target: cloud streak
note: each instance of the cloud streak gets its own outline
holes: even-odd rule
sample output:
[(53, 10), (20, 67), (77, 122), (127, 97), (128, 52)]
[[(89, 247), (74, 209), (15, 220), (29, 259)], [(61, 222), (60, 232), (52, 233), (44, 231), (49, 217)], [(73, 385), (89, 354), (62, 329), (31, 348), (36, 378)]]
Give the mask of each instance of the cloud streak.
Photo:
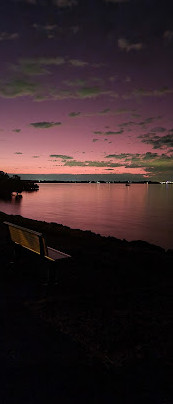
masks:
[(123, 51), (129, 52), (133, 50), (138, 51), (140, 51), (144, 46), (141, 42), (131, 43), (126, 39), (124, 38), (119, 38), (118, 41), (118, 48), (119, 48)]
[(16, 33), (0, 32), (0, 42), (2, 41), (11, 40), (15, 40), (19, 38), (19, 34), (17, 33)]
[(21, 129), (13, 129), (12, 131), (16, 133), (20, 133), (21, 131)]
[(68, 114), (70, 118), (71, 117), (76, 117), (80, 115), (80, 112), (72, 112)]
[(70, 160), (72, 161), (66, 161), (64, 165), (65, 166), (75, 166), (92, 167), (119, 167), (122, 165), (118, 163), (107, 162), (103, 161), (94, 161), (90, 160), (84, 161), (85, 162), (74, 160)]
[(49, 157), (57, 159), (68, 160), (70, 160), (74, 158), (68, 155), (54, 154), (50, 154)]
[(142, 142), (148, 144), (152, 145), (153, 147), (153, 149), (161, 149), (166, 148), (168, 149), (173, 147), (173, 136), (172, 134), (168, 134), (164, 136), (159, 136), (152, 133), (148, 133), (150, 134), (145, 134), (138, 137), (143, 140), (142, 141)]
[(123, 96), (123, 98), (128, 98), (126, 99), (133, 97), (161, 97), (168, 94), (172, 94), (173, 93), (173, 89), (166, 86), (164, 86), (159, 89), (145, 90), (147, 89), (140, 88), (135, 90), (128, 94)]
[(88, 63), (88, 62), (83, 61), (78, 59), (70, 59), (69, 62), (72, 66), (79, 67), (83, 67), (89, 64)]
[(164, 173), (167, 173), (168, 175), (172, 175), (173, 165), (173, 154), (169, 155), (163, 153), (160, 155), (157, 153), (147, 152), (143, 154), (138, 153), (134, 154), (130, 153), (112, 154), (107, 155), (106, 158), (121, 161), (121, 166), (123, 166), (127, 169), (141, 168), (145, 170), (146, 173), (151, 173), (152, 175), (156, 175)]
[(97, 135), (104, 135), (108, 136), (115, 135), (119, 135), (123, 133), (124, 132), (122, 128), (121, 130), (115, 131), (110, 131), (112, 130), (108, 131), (100, 131), (99, 130), (97, 131), (92, 132)]
[(40, 90), (40, 86), (36, 83), (26, 80), (19, 79), (15, 79), (5, 82), (6, 83), (2, 82), (0, 84), (0, 96), (4, 97), (5, 98), (14, 98), (22, 96), (34, 96)]
[(30, 126), (35, 127), (33, 128), (46, 129), (50, 128), (61, 125), (61, 122), (50, 122), (42, 121), (44, 122), (40, 122), (30, 123)]

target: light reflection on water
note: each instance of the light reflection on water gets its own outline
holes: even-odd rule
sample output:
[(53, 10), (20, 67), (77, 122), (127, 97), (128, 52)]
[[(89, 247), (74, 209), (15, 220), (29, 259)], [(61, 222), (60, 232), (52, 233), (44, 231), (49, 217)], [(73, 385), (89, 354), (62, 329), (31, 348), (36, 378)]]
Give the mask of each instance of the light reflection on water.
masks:
[(40, 188), (38, 192), (28, 193), (24, 192), (22, 200), (16, 200), (13, 196), (11, 201), (4, 201), (0, 200), (0, 210), (8, 214), (14, 214), (39, 220), (44, 220), (48, 222), (56, 222), (74, 228), (79, 228), (83, 230), (90, 230), (96, 233), (108, 236), (114, 236), (118, 238), (130, 240), (144, 240), (161, 246), (165, 248), (173, 248), (173, 185), (133, 184), (128, 188), (123, 184), (105, 184), (59, 183), (57, 184), (39, 184)]

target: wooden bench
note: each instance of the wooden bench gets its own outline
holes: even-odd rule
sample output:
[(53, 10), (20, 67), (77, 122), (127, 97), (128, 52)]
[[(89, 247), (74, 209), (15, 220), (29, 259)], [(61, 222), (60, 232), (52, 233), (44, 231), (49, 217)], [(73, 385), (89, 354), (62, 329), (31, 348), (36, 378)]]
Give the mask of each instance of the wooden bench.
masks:
[(4, 224), (8, 226), (11, 240), (15, 245), (19, 245), (26, 249), (31, 251), (37, 254), (42, 258), (51, 261), (56, 261), (60, 259), (69, 258), (72, 256), (47, 246), (46, 242), (42, 234), (43, 233), (36, 232), (32, 230), (22, 227), (12, 223), (8, 222), (5, 221)]

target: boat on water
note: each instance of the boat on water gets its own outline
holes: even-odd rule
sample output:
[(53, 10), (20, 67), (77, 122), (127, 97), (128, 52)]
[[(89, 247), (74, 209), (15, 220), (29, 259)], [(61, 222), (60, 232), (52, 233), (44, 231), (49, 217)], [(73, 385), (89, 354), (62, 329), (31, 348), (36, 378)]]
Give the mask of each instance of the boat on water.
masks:
[(124, 185), (129, 186), (130, 186), (130, 183), (127, 183)]

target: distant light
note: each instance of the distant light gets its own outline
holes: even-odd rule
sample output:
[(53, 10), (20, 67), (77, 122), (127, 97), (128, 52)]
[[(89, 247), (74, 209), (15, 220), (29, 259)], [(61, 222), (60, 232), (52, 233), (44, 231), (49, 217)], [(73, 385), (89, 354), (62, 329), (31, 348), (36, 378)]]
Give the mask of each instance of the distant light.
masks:
[(160, 184), (173, 184), (173, 181), (161, 181)]

